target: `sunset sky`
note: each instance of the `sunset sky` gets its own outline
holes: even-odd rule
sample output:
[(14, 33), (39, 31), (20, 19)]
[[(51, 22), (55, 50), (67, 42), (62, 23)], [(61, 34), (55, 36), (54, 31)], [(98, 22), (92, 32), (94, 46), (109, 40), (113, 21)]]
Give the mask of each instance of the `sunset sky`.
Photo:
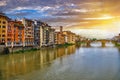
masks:
[(115, 35), (117, 35), (120, 31), (120, 0), (0, 0), (0, 11), (1, 11), (7, 14), (9, 17), (14, 19), (19, 18), (23, 18), (23, 17), (31, 19), (39, 19), (58, 29), (59, 26), (63, 26), (64, 28), (64, 30), (70, 30), (76, 33), (86, 37), (95, 38), (111, 38)]

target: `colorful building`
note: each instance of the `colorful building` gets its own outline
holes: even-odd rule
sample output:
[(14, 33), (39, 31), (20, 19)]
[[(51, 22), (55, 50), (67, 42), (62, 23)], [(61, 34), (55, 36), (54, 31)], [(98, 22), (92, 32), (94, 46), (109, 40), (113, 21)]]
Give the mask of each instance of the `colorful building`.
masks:
[(25, 41), (24, 45), (29, 47), (30, 46), (34, 46), (34, 21), (33, 21), (29, 19), (24, 19), (26, 18), (22, 19), (22, 22), (25, 28), (24, 29), (25, 33), (24, 34)]
[(54, 37), (55, 39), (55, 29), (51, 28), (52, 27), (47, 24), (38, 20), (34, 20), (35, 27), (34, 30), (35, 36), (34, 34), (35, 40), (35, 46), (41, 46), (39, 47), (46, 46), (54, 45), (55, 41)]
[[(34, 28), (34, 32), (35, 32), (34, 35), (35, 38), (34, 38), (34, 41), (35, 41), (35, 46), (42, 47), (42, 46), (45, 46), (45, 44), (47, 40), (46, 40), (46, 37), (48, 40), (49, 38), (47, 38), (49, 36), (46, 34), (46, 31), (47, 29), (46, 29), (46, 24), (40, 21), (37, 20), (34, 20), (35, 28)], [(47, 37), (46, 36), (47, 36)]]
[(47, 44), (51, 46), (55, 44), (55, 29), (51, 28), (51, 27), (50, 25), (49, 32), (49, 44)]
[(24, 26), (21, 21), (10, 21), (8, 22), (7, 35), (7, 45), (8, 47), (13, 46), (11, 47), (16, 46), (24, 46), (25, 39), (24, 38)]
[(72, 31), (63, 31), (63, 27), (61, 25), (60, 27), (60, 32), (56, 32), (56, 34), (55, 38), (56, 36), (55, 40), (56, 38), (55, 43), (58, 44), (62, 44), (69, 43), (74, 44), (76, 41), (76, 34), (71, 32)]
[(65, 44), (65, 35), (64, 35), (60, 32), (56, 32), (55, 35), (55, 44)]
[(7, 41), (7, 30), (8, 22), (9, 18), (5, 15), (6, 14), (0, 13), (0, 45), (5, 45)]
[(25, 18), (20, 21), (14, 20), (16, 21), (11, 20), (6, 16), (4, 14), (0, 13), (0, 42), (1, 46), (2, 44), (7, 46), (8, 47), (12, 47), (10, 46), (15, 47), (19, 46), (26, 47), (31, 47), (35, 46), (39, 47), (46, 46), (51, 46), (55, 44), (61, 44), (70, 43), (74, 44), (75, 43), (77, 39), (75, 34), (70, 31), (63, 31), (63, 27), (61, 25), (60, 30), (59, 32), (55, 32), (55, 28), (54, 30), (52, 27), (45, 23), (40, 21), (41, 20), (35, 20), (25, 19)]
[(74, 44), (76, 41), (76, 37), (75, 33), (73, 33), (70, 31), (63, 31), (62, 33), (65, 37), (65, 43), (67, 43)]
[(34, 43), (36, 47), (39, 47), (40, 45), (40, 33), (41, 33), (40, 29), (41, 25), (40, 27), (41, 23), (41, 21), (35, 20), (34, 21)]
[(55, 41), (55, 29), (51, 28), (52, 27), (45, 23), (42, 23), (40, 29), (40, 46), (47, 46), (54, 45)]

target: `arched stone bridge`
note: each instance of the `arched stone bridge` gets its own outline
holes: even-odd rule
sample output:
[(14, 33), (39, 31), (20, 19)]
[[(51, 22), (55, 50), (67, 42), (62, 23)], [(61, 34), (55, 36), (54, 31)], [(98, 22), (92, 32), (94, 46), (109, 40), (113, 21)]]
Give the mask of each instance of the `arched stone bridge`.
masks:
[(87, 47), (90, 47), (91, 45), (91, 43), (97, 42), (101, 42), (101, 47), (106, 47), (106, 43), (109, 42), (114, 42), (110, 40), (100, 39), (102, 40), (95, 40), (97, 41), (90, 40), (86, 40), (85, 42)]

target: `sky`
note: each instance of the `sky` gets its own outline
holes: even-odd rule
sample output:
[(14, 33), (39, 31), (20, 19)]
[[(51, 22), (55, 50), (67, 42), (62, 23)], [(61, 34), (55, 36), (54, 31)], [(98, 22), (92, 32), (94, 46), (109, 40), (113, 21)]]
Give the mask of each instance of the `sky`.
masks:
[(120, 0), (0, 0), (0, 11), (6, 13), (10, 18), (17, 19), (25, 18), (32, 19), (40, 19), (40, 20), (45, 22), (57, 29), (59, 29), (59, 26), (63, 26), (64, 28), (64, 30), (69, 30), (76, 33), (89, 38), (100, 38), (102, 39), (107, 38), (111, 38), (116, 35), (120, 32)]

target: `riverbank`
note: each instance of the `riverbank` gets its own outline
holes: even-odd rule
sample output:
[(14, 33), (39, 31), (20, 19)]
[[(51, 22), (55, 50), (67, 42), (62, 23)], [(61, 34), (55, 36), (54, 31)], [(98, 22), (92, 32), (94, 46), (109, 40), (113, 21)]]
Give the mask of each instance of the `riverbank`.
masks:
[(120, 43), (115, 43), (116, 48), (117, 47), (120, 47)]
[(68, 47), (69, 46), (74, 45), (76, 44), (68, 43), (64, 43), (66, 44), (61, 44), (54, 46), (57, 47)]
[(71, 46), (76, 44), (71, 44), (65, 43), (67, 44), (62, 44), (58, 45), (45, 47), (37, 48), (26, 49), (26, 51), (24, 48), (20, 50), (12, 52), (9, 53), (11, 54), (16, 54), (28, 52), (32, 52), (37, 51), (41, 49), (54, 48), (56, 48), (66, 47)]
[(23, 50), (25, 49), (13, 52), (13, 55), (15, 53), (19, 53), (30, 52), (37, 51), (39, 49), (35, 48), (31, 48), (33, 49)]
[(78, 42), (75, 44), (86, 44), (86, 42)]

